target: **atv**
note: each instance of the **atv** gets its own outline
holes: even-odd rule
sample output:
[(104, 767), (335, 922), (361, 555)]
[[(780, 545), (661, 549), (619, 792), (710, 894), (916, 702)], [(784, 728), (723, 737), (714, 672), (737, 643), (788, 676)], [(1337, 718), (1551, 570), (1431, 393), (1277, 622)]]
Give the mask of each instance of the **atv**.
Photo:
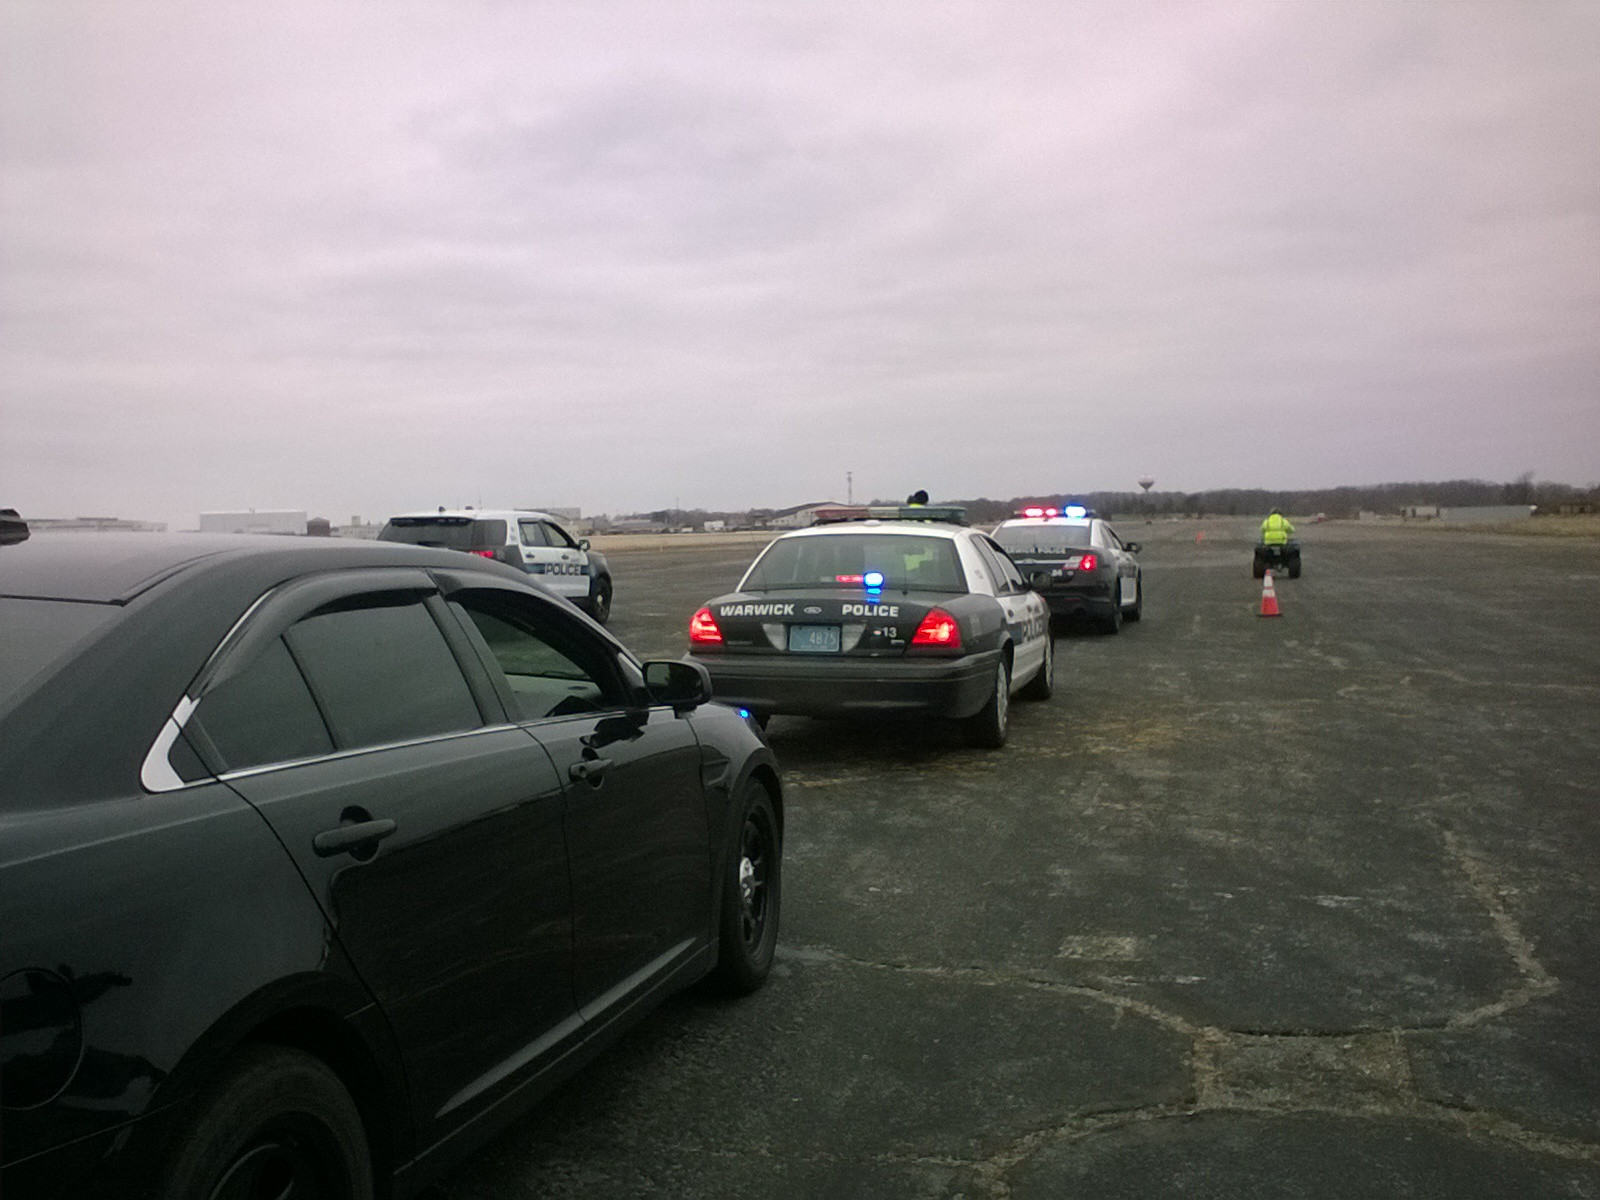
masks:
[(1298, 541), (1291, 539), (1285, 544), (1258, 544), (1254, 551), (1253, 574), (1256, 579), (1261, 579), (1269, 569), (1293, 579), (1301, 577), (1301, 553)]

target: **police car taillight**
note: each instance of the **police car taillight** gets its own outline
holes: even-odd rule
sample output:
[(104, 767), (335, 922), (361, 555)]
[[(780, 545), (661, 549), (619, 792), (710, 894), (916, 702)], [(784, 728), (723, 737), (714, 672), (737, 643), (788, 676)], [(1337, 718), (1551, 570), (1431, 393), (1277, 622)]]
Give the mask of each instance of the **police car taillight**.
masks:
[(948, 612), (936, 607), (929, 611), (919, 625), (910, 642), (910, 646), (933, 646), (945, 648), (958, 649), (961, 645), (961, 637), (958, 623)]
[(470, 553), (490, 559), (496, 558), (496, 551), (492, 550), (475, 550)]
[(689, 624), (689, 639), (692, 644), (723, 644), (723, 637), (714, 617), (709, 608), (701, 607), (691, 618)]
[(1098, 564), (1098, 560), (1096, 555), (1092, 553), (1086, 553), (1081, 557), (1077, 569), (1087, 571), (1091, 571), (1096, 569)]

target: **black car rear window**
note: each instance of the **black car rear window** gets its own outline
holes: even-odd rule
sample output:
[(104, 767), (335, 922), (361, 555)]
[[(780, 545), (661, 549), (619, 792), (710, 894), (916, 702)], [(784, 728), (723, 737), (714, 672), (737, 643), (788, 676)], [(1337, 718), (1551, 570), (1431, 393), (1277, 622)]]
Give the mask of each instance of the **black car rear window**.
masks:
[(111, 620), (121, 609), (112, 605), (23, 598), (0, 597), (0, 709), (18, 696), (39, 673), (52, 664), (67, 657), (74, 648)]
[(1091, 544), (1090, 527), (1086, 525), (1021, 525), (1017, 526), (1000, 526), (992, 536), (1012, 556), (1039, 554), (1062, 554), (1072, 551), (1088, 549)]
[(506, 544), (507, 526), (503, 519), (479, 519), (455, 516), (392, 518), (380, 532), (378, 540), (461, 550), (496, 549)]
[(881, 586), (888, 589), (963, 592), (968, 589), (953, 542), (945, 538), (865, 532), (842, 533), (781, 539), (771, 544), (753, 566), (740, 587), (745, 591), (757, 591), (838, 587), (856, 589), (874, 584), (868, 575), (882, 574)]

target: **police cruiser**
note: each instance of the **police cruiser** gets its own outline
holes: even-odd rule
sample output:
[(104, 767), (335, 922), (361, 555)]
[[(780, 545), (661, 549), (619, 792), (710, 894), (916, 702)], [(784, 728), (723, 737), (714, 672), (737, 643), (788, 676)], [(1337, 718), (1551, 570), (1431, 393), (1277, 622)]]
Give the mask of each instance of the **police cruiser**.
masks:
[(993, 536), (1023, 572), (1035, 581), (1055, 617), (1089, 617), (1105, 632), (1116, 634), (1124, 621), (1138, 621), (1142, 615), (1142, 571), (1136, 556), (1141, 546), (1135, 542), (1123, 542), (1109, 525), (1082, 506), (1025, 508), (993, 529)]
[(974, 745), (999, 749), (1007, 737), (1011, 696), (1047, 700), (1053, 691), (1054, 649), (1047, 606), (999, 546), (984, 532), (961, 525), (963, 509), (943, 506), (887, 506), (821, 509), (814, 526), (777, 537), (752, 563), (735, 592), (711, 600), (695, 612), (689, 623), (690, 656), (708, 668), (717, 700), (745, 707), (761, 721), (774, 714), (833, 716), (915, 713), (961, 721)]
[(378, 540), (456, 549), (507, 563), (528, 573), (557, 594), (566, 597), (603, 625), (608, 619), (614, 592), (611, 576), (605, 557), (591, 548), (588, 539), (573, 539), (550, 514), (534, 510), (440, 509), (434, 512), (392, 516), (378, 535)]

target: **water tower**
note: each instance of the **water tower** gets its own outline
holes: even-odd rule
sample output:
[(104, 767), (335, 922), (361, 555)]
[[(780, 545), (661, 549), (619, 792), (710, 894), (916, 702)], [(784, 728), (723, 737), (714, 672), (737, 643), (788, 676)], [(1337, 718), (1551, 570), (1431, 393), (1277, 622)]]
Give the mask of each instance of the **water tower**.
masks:
[(1141, 499), (1141, 511), (1145, 514), (1147, 523), (1149, 523), (1147, 504), (1147, 500), (1148, 494), (1155, 481), (1154, 477), (1144, 476), (1138, 480), (1139, 485), (1143, 490), (1143, 495)]

